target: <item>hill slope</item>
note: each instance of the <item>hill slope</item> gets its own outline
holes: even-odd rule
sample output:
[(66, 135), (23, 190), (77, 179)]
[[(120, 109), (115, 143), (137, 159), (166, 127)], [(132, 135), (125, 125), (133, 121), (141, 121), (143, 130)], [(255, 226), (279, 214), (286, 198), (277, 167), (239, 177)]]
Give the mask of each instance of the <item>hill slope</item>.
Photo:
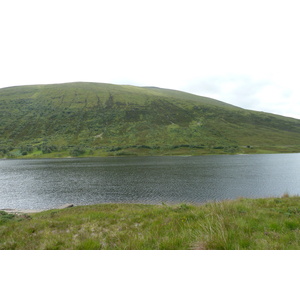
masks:
[(286, 152), (300, 151), (300, 120), (265, 113), (246, 110), (212, 99), (178, 91), (149, 87), (140, 87), (95, 83), (65, 83), (67, 84), (24, 86), (0, 89), (0, 157), (12, 157), (19, 156), (34, 157), (42, 155), (55, 156), (146, 154), (194, 154), (219, 153)]

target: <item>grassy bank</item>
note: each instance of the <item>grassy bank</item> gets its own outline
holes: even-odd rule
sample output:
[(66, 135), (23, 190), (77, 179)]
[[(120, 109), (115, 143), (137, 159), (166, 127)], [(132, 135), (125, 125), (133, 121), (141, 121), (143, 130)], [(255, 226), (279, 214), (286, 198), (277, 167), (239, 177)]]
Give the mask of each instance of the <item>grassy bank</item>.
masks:
[(105, 204), (75, 207), (62, 210), (52, 210), (34, 214), (16, 216), (1, 212), (0, 217), (0, 249), (300, 249), (300, 197), (290, 197), (286, 195), (280, 198), (256, 199), (242, 199), (212, 203), (197, 206), (184, 204), (178, 205)]
[(291, 153), (300, 153), (300, 146), (295, 146), (285, 147), (281, 146), (255, 147), (240, 147), (233, 149), (223, 148), (225, 149), (217, 149), (206, 147), (184, 146), (159, 147), (152, 149), (149, 147), (119, 147), (102, 149), (86, 150), (79, 154), (75, 155), (69, 151), (57, 151), (49, 153), (44, 153), (41, 151), (36, 151), (23, 155), (19, 152), (15, 152), (15, 155), (5, 155), (0, 158), (9, 159), (27, 159), (50, 158), (65, 158), (76, 157), (80, 158), (95, 157), (104, 157), (127, 156), (188, 156), (219, 155), (254, 154), (268, 154)]

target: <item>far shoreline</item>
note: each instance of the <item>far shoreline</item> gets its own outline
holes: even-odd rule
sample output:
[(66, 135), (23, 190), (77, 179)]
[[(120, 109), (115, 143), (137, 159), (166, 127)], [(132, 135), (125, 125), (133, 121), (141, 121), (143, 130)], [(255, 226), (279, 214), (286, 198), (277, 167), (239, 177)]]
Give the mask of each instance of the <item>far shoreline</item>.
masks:
[(153, 154), (147, 153), (135, 153), (119, 154), (117, 153), (112, 155), (108, 154), (98, 155), (83, 155), (75, 156), (65, 155), (58, 153), (51, 153), (51, 155), (47, 154), (35, 155), (30, 155), (10, 157), (0, 157), (0, 160), (15, 160), (48, 159), (67, 159), (90, 158), (106, 158), (129, 157), (186, 157), (209, 156), (217, 156), (221, 155), (232, 156), (249, 155), (272, 154), (299, 154), (300, 150), (296, 151), (277, 151), (271, 150), (257, 149), (257, 152), (246, 151), (248, 152), (228, 153), (223, 152), (203, 153), (186, 152), (184, 153), (172, 153), (168, 152), (164, 153), (157, 153)]

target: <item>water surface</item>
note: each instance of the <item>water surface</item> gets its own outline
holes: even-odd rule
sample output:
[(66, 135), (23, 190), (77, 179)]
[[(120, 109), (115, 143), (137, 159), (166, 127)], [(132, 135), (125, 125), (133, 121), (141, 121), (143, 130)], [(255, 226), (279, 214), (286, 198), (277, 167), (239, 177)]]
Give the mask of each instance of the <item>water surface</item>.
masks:
[(253, 198), (275, 196), (280, 196), (285, 193), (300, 194), (300, 154), (267, 154), (263, 155), (227, 155), (187, 157), (128, 157), (61, 159), (13, 160), (0, 160), (0, 208), (29, 209), (45, 209), (54, 208), (67, 203), (72, 203), (76, 205), (84, 205), (100, 203), (144, 203), (151, 204), (172, 203), (199, 203), (214, 200), (234, 199), (238, 197), (249, 197)]

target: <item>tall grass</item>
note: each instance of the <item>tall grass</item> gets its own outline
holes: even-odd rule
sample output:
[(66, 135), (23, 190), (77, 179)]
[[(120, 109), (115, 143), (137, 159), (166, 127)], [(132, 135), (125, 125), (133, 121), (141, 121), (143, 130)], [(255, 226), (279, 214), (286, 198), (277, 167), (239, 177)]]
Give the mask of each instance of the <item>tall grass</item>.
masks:
[(125, 250), (136, 249), (202, 249), (216, 249), (220, 250), (233, 249), (300, 249), (300, 197), (290, 197), (286, 195), (280, 198), (258, 199), (242, 199), (210, 203), (202, 205), (153, 205), (131, 204), (106, 204), (76, 207), (60, 210), (52, 210), (25, 216), (5, 217), (5, 222), (0, 222), (0, 249), (121, 249)]

